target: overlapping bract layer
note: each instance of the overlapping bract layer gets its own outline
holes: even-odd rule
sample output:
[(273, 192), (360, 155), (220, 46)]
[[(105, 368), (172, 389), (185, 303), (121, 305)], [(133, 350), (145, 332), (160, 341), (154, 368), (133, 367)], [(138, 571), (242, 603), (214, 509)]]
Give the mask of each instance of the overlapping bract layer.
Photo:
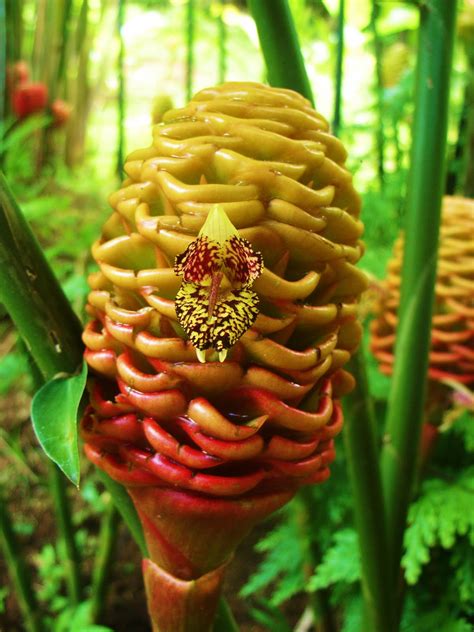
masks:
[[(360, 340), (360, 331), (355, 319), (357, 297), (365, 286), (364, 276), (354, 266), (361, 254), (359, 200), (344, 165), (345, 152), (340, 142), (328, 133), (328, 124), (297, 93), (253, 84), (229, 84), (200, 92), (187, 107), (166, 113), (163, 124), (154, 127), (152, 147), (132, 153), (124, 167), (128, 177), (120, 190), (109, 198), (114, 210), (92, 251), (101, 271), (92, 277), (89, 310), (94, 319), (84, 332), (88, 363), (104, 379), (97, 382), (91, 410), (83, 425), (90, 456), (128, 484), (165, 484), (217, 496), (239, 495), (260, 488), (266, 478), (299, 483), (325, 479), (328, 463), (333, 457), (332, 438), (343, 422), (336, 397), (351, 387), (351, 378), (341, 369)], [(218, 202), (240, 233), (264, 257), (265, 268), (251, 289), (258, 293), (260, 312), (254, 324), (241, 338), (222, 365), (209, 349), (206, 365), (201, 365), (178, 324), (174, 300), (182, 280), (172, 271), (175, 260), (195, 238), (212, 206)]]
[[(445, 197), (442, 210), (438, 267), (435, 291), (435, 303), (432, 324), (431, 347), (429, 367), (429, 377), (434, 381), (450, 381), (468, 385), (474, 383), (474, 243), (472, 239), (474, 232), (474, 201), (458, 197)], [(377, 317), (371, 324), (371, 348), (380, 365), (380, 371), (390, 374), (393, 368), (398, 305), (400, 294), (400, 279), (403, 250), (403, 240), (401, 236), (396, 243), (393, 258), (389, 265), (387, 277), (383, 285)]]

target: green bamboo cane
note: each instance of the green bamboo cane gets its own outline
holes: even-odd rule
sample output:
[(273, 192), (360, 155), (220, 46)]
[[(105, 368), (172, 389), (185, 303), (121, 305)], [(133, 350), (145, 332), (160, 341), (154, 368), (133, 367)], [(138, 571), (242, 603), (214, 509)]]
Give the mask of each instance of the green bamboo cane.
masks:
[(186, 27), (186, 59), (185, 78), (186, 100), (190, 101), (192, 97), (193, 89), (194, 56), (195, 24), (195, 0), (187, 0)]
[(66, 88), (66, 71), (67, 65), (66, 63), (70, 37), (71, 23), (71, 19), (73, 4), (73, 0), (65, 0), (63, 6), (63, 10), (61, 18), (61, 33), (59, 57), (57, 66), (56, 79), (56, 89), (55, 96), (64, 95)]
[(53, 462), (48, 459), (48, 485), (53, 502), (59, 539), (61, 545), (60, 556), (63, 563), (69, 601), (72, 606), (76, 606), (80, 603), (82, 596), (82, 586), (80, 570), (80, 559), (76, 543), (69, 501), (67, 497), (67, 482), (63, 473)]
[(393, 595), (391, 589), (389, 567), (387, 563), (387, 541), (381, 478), (378, 460), (379, 456), (376, 434), (374, 411), (369, 393), (362, 351), (359, 350), (352, 358), (349, 367), (351, 372), (356, 379), (357, 386), (352, 393), (346, 396), (344, 404), (345, 420), (343, 435), (349, 475), (354, 501), (354, 517), (358, 535), (361, 560), (361, 580), (366, 624), (365, 628), (371, 632), (395, 632), (393, 616)]
[(336, 63), (335, 86), (334, 114), (333, 121), (333, 131), (334, 135), (338, 136), (340, 130), (342, 113), (341, 114), (342, 96), (343, 68), (344, 46), (344, 33), (345, 11), (345, 0), (339, 0), (339, 6), (337, 30), (337, 52)]
[(27, 632), (44, 632), (44, 628), (36, 599), (32, 587), (32, 582), (15, 534), (13, 528), (12, 520), (5, 499), (0, 497), (0, 547), (3, 553), (12, 584), (13, 584), (19, 607)]
[(95, 556), (94, 567), (92, 576), (91, 595), (90, 620), (94, 623), (99, 620), (105, 606), (106, 601), (107, 583), (110, 575), (116, 549), (118, 528), (120, 523), (120, 514), (111, 498), (101, 520), (101, 525), (98, 540), (98, 549)]
[(386, 435), (381, 460), (392, 579), (391, 587), (395, 595), (398, 578), (404, 528), (414, 481), (423, 413), (430, 338), (433, 295), (436, 272), (436, 259), (442, 192), (443, 194), (449, 86), (456, 8), (456, 0), (431, 0), (420, 6), (420, 25), (413, 139), (407, 198), (407, 219), (395, 363), (386, 424)]
[(3, 2), (5, 8), (8, 26), (6, 41), (7, 49), (7, 58), (9, 62), (14, 62), (21, 59), (21, 54), (23, 34), (22, 23), (22, 10), (23, 0), (7, 0)]
[(293, 89), (303, 95), (313, 103), (313, 96), (300, 47), (290, 8), (287, 0), (248, 0), (248, 5), (254, 18), (257, 27), (261, 48), (266, 64), (269, 83), (273, 86)]
[(125, 83), (124, 68), (125, 48), (123, 35), (123, 31), (125, 16), (125, 0), (119, 0), (118, 4), (117, 25), (117, 30), (119, 42), (119, 51), (117, 61), (118, 85), (118, 135), (116, 171), (119, 178), (122, 178), (124, 158), (125, 134)]
[(6, 19), (7, 21), (5, 0), (0, 0), (0, 161), (3, 154), (4, 121), (6, 112), (6, 70), (7, 48), (7, 28)]
[(370, 28), (372, 35), (372, 43), (374, 54), (375, 65), (376, 97), (376, 103), (377, 121), (375, 133), (376, 135), (376, 146), (378, 158), (378, 163), (377, 168), (380, 187), (383, 188), (385, 175), (385, 168), (384, 164), (385, 158), (384, 116), (383, 91), (382, 66), (382, 43), (378, 31), (377, 20), (379, 12), (379, 8), (376, 0), (372, 0), (372, 8), (370, 20)]

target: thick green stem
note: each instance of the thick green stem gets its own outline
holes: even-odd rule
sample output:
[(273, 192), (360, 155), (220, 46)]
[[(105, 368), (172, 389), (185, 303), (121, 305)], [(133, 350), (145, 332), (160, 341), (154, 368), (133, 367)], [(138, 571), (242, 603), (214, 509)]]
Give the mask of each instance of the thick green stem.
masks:
[(74, 529), (71, 517), (70, 504), (67, 497), (67, 482), (62, 472), (52, 461), (48, 460), (48, 484), (54, 507), (60, 546), (60, 554), (61, 560), (64, 566), (65, 577), (70, 604), (76, 606), (80, 603), (82, 596), (82, 588), (80, 572), (80, 559), (75, 540)]
[(61, 24), (61, 36), (59, 44), (60, 48), (56, 74), (56, 91), (53, 96), (63, 95), (66, 88), (66, 84), (67, 52), (69, 43), (71, 26), (71, 17), (73, 5), (73, 0), (65, 0), (65, 1), (62, 7)]
[(94, 623), (99, 620), (105, 605), (106, 599), (107, 583), (110, 575), (111, 567), (113, 563), (117, 540), (118, 529), (120, 522), (120, 515), (114, 503), (111, 499), (102, 517), (98, 541), (98, 548), (96, 553), (92, 578), (91, 595), (91, 607), (90, 611), (91, 621)]
[(407, 217), (395, 365), (387, 415), (386, 432), (382, 455), (382, 471), (391, 573), (391, 591), (396, 594), (403, 537), (408, 507), (413, 489), (423, 413), (430, 342), (431, 322), (441, 202), (443, 192), (449, 87), (456, 9), (456, 0), (431, 0), (421, 5), (413, 142), (407, 198)]
[(341, 107), (342, 103), (343, 62), (344, 52), (344, 33), (345, 11), (345, 0), (339, 0), (339, 7), (337, 31), (337, 53), (336, 62), (335, 85), (334, 115), (333, 122), (333, 133), (337, 136), (340, 130), (342, 117)]
[(313, 96), (300, 47), (290, 8), (287, 0), (248, 0), (248, 5), (254, 18), (257, 27), (261, 48), (266, 64), (268, 79), (272, 86), (292, 89), (300, 93), (313, 103)]
[(192, 97), (193, 87), (194, 57), (195, 24), (195, 0), (187, 0), (186, 27), (186, 67), (185, 80), (186, 100), (190, 101)]
[(372, 8), (370, 22), (370, 28), (372, 35), (372, 43), (374, 54), (376, 87), (375, 85), (377, 120), (375, 131), (376, 135), (376, 144), (378, 159), (378, 164), (377, 168), (381, 189), (384, 185), (385, 169), (384, 163), (385, 159), (384, 113), (383, 92), (382, 63), (382, 42), (378, 33), (377, 21), (379, 10), (376, 0), (372, 0)]
[(119, 49), (117, 61), (118, 87), (118, 97), (117, 101), (118, 111), (118, 134), (116, 171), (119, 177), (122, 178), (124, 158), (125, 136), (125, 82), (124, 69), (125, 47), (123, 35), (123, 30), (125, 15), (125, 0), (119, 0), (118, 6), (117, 25), (117, 29), (119, 44)]
[(0, 172), (0, 300), (5, 306), (27, 347), (33, 357), (44, 380), (49, 380), (60, 372), (73, 373), (82, 362), (81, 327), (28, 224), (22, 215), (4, 176)]
[(33, 583), (22, 555), (14, 532), (11, 518), (4, 498), (0, 498), (0, 546), (4, 556), (11, 581), (15, 591), (19, 606), (27, 632), (44, 632), (44, 629), (35, 596), (32, 587)]
[(357, 382), (357, 388), (345, 398), (345, 424), (343, 435), (349, 475), (354, 501), (354, 516), (358, 535), (361, 560), (361, 579), (367, 630), (371, 632), (391, 632), (395, 630), (393, 619), (393, 595), (391, 591), (389, 567), (387, 563), (387, 541), (383, 499), (374, 413), (369, 393), (362, 352), (360, 350), (350, 361), (350, 369)]

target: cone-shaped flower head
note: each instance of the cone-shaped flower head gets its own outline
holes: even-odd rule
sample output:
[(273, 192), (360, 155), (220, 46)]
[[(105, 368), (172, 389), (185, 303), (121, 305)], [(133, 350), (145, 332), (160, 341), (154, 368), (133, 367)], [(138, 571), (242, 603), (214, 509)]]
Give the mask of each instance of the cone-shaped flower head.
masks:
[(334, 455), (334, 438), (343, 425), (339, 397), (352, 387), (352, 377), (342, 368), (359, 342), (361, 329), (356, 319), (358, 297), (366, 285), (365, 276), (354, 266), (362, 254), (360, 202), (344, 164), (346, 153), (340, 142), (329, 133), (326, 121), (298, 93), (254, 84), (229, 83), (200, 92), (185, 108), (169, 111), (153, 130), (153, 146), (133, 153), (124, 165), (128, 178), (110, 200), (113, 211), (92, 251), (101, 271), (92, 276), (88, 308), (92, 318), (85, 331), (86, 357), (95, 377), (91, 381), (91, 405), (81, 425), (89, 458), (128, 488), (142, 520), (151, 556), (144, 569), (155, 629), (177, 631), (177, 606), (172, 611), (156, 602), (160, 586), (186, 596), (189, 589), (205, 610), (212, 609), (223, 568), (238, 543), (255, 523), (290, 499), (300, 485), (326, 480)]
[[(442, 210), (434, 309), (432, 321), (431, 346), (428, 375), (431, 381), (474, 385), (474, 250), (472, 242), (474, 231), (474, 201), (458, 197), (444, 197)], [(389, 264), (387, 277), (382, 286), (376, 319), (371, 322), (371, 347), (382, 372), (390, 374), (393, 369), (398, 307), (400, 295), (400, 280), (403, 252), (403, 235), (396, 242), (393, 257)]]

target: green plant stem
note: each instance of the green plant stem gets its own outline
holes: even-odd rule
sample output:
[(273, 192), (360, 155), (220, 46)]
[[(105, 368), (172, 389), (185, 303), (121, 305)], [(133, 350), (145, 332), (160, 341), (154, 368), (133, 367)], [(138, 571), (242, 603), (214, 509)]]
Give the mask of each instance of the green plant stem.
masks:
[(115, 506), (125, 523), (135, 541), (139, 547), (143, 557), (148, 557), (148, 552), (147, 547), (139, 517), (131, 499), (124, 487), (109, 477), (106, 473), (98, 469), (96, 471), (98, 476), (112, 497)]
[(233, 616), (229, 606), (225, 599), (221, 598), (219, 601), (218, 608), (213, 628), (213, 632), (239, 632), (239, 628)]
[[(293, 501), (296, 511), (292, 516), (296, 523), (300, 536), (299, 540), (304, 550), (304, 558), (307, 562), (305, 569), (304, 569), (307, 580), (311, 577), (321, 560), (321, 551), (314, 538), (312, 532), (318, 520), (316, 509), (309, 487), (303, 487), (299, 492)], [(323, 590), (321, 589), (308, 594), (309, 607), (310, 606), (315, 624), (318, 632), (336, 632), (337, 626), (331, 609), (329, 597), (329, 590)]]
[(44, 632), (44, 628), (42, 622), (36, 599), (32, 587), (33, 583), (22, 555), (13, 528), (13, 524), (5, 500), (0, 497), (0, 544), (22, 616), (27, 632)]
[(345, 424), (343, 435), (349, 475), (354, 501), (354, 517), (358, 535), (361, 563), (362, 589), (367, 630), (371, 632), (394, 632), (393, 609), (393, 598), (390, 586), (390, 575), (387, 563), (387, 540), (381, 479), (374, 413), (369, 393), (362, 352), (358, 351), (350, 361), (350, 371), (356, 379), (357, 388), (345, 398)]
[(118, 134), (116, 171), (119, 178), (122, 178), (125, 148), (125, 79), (124, 70), (125, 48), (123, 35), (123, 31), (125, 16), (125, 0), (119, 0), (118, 4), (117, 25), (117, 29), (119, 44), (119, 49), (117, 61), (118, 87), (118, 97), (117, 101), (118, 111)]
[(339, 0), (339, 6), (337, 30), (337, 53), (336, 62), (335, 85), (334, 118), (333, 116), (333, 131), (334, 135), (338, 136), (340, 130), (342, 117), (341, 107), (342, 103), (343, 62), (344, 52), (344, 33), (345, 11), (345, 0)]
[(70, 605), (76, 606), (80, 603), (82, 596), (82, 586), (80, 572), (80, 559), (75, 540), (74, 529), (71, 516), (70, 505), (67, 496), (67, 483), (63, 474), (60, 470), (53, 462), (48, 459), (48, 484), (50, 493), (53, 503), (59, 537), (59, 541), (61, 546), (60, 553), (64, 567), (64, 570)]
[(71, 19), (73, 4), (73, 0), (64, 0), (62, 8), (61, 23), (61, 36), (59, 44), (60, 48), (56, 74), (56, 91), (54, 95), (55, 96), (63, 95), (65, 93), (66, 85), (67, 52), (70, 38), (71, 24)]
[(0, 173), (0, 300), (5, 306), (16, 326), (29, 351), (34, 359), (45, 382), (61, 372), (74, 373), (82, 361), (81, 327), (28, 224), (22, 215), (4, 175)]
[(105, 605), (106, 599), (107, 583), (110, 575), (111, 567), (113, 563), (117, 540), (118, 529), (120, 522), (120, 515), (112, 499), (111, 499), (102, 517), (98, 541), (98, 549), (95, 556), (94, 567), (92, 577), (90, 617), (93, 623), (99, 620)]
[(414, 482), (424, 405), (430, 338), (432, 309), (441, 203), (443, 193), (449, 87), (456, 8), (456, 0), (432, 0), (420, 6), (420, 24), (413, 138), (407, 196), (407, 218), (395, 362), (386, 423), (386, 432), (381, 461), (391, 573), (391, 591), (396, 595), (404, 529)]
[(292, 89), (300, 93), (313, 103), (313, 95), (305, 67), (304, 62), (290, 8), (287, 0), (248, 0), (248, 4), (256, 24), (262, 51), (266, 64), (268, 79), (272, 86)]
[(192, 97), (193, 87), (194, 57), (195, 24), (195, 0), (187, 0), (186, 19), (186, 65), (185, 80), (186, 100), (190, 101)]
[(377, 0), (372, 0), (372, 8), (370, 20), (370, 28), (372, 35), (372, 45), (374, 54), (375, 68), (375, 82), (377, 121), (375, 129), (376, 137), (376, 146), (378, 158), (378, 163), (377, 167), (380, 186), (383, 189), (385, 174), (385, 146), (383, 90), (382, 67), (382, 42), (378, 32), (377, 21), (379, 10)]
[[(60, 557), (64, 566), (65, 576), (70, 605), (75, 607), (80, 603), (82, 596), (82, 586), (80, 566), (81, 562), (76, 542), (71, 509), (67, 494), (67, 479), (56, 464), (47, 457), (48, 473), (48, 484), (51, 500), (52, 498), (60, 546)], [(34, 389), (38, 390), (45, 382), (31, 353), (28, 353), (29, 367)], [(25, 345), (22, 339), (20, 344)]]

